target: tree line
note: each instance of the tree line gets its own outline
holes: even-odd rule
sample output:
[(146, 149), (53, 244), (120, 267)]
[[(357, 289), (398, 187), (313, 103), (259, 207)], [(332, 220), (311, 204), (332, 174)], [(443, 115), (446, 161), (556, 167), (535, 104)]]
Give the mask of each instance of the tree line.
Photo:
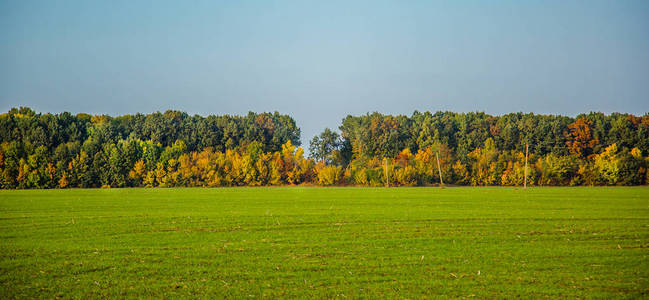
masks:
[[(445, 183), (459, 185), (522, 185), (526, 174), (529, 185), (640, 185), (649, 183), (649, 115), (588, 113), (573, 117), (516, 113), (494, 116), (483, 113), (426, 112), (395, 116), (376, 113), (344, 118), (338, 132), (327, 129), (310, 141), (308, 158), (300, 146), (300, 130), (292, 117), (276, 113), (249, 113), (245, 116), (191, 116), (183, 112), (174, 111), (118, 116), (60, 113), (37, 113), (29, 108), (21, 107), (0, 115), (0, 187), (4, 189), (94, 187), (254, 186), (307, 184), (318, 185), (399, 186), (432, 185), (438, 183), (440, 171)], [(529, 145), (528, 167), (525, 173), (525, 145)]]

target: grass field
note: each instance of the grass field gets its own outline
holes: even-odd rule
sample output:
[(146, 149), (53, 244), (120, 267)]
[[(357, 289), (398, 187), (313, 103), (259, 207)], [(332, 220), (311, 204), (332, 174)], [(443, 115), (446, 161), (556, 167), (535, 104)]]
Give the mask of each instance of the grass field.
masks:
[(0, 191), (0, 295), (4, 298), (168, 297), (243, 297), (388, 298), (457, 297), (649, 297), (649, 188), (534, 188), (526, 190), (510, 188), (288, 188), (271, 188), (52, 190)]

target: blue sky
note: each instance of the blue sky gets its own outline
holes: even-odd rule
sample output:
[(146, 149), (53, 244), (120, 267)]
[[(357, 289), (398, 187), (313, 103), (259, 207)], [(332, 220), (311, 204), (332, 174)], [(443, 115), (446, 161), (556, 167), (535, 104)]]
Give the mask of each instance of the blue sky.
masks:
[(326, 127), (337, 128), (343, 116), (376, 111), (394, 114), (410, 114), (415, 110), (485, 111), (494, 115), (517, 111), (573, 115), (588, 111), (649, 113), (649, 1), (219, 1), (0, 1), (0, 108), (3, 112), (14, 106), (29, 106), (40, 112), (79, 112), (119, 114), (175, 109), (194, 114), (244, 114), (250, 111), (278, 111), (292, 115), (303, 130), (302, 144)]

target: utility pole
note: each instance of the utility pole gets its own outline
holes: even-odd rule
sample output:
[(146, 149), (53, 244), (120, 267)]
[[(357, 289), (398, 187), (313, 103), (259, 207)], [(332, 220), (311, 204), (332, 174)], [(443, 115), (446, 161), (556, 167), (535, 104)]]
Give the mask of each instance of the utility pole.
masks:
[(443, 182), (441, 170), (439, 159), (439, 154), (437, 150), (436, 155), (437, 163), (439, 175), (440, 181), (440, 187), (444, 186), (443, 185)]
[(527, 177), (528, 159), (528, 144), (526, 141), (525, 163), (524, 178), (524, 189), (526, 189), (527, 185)]

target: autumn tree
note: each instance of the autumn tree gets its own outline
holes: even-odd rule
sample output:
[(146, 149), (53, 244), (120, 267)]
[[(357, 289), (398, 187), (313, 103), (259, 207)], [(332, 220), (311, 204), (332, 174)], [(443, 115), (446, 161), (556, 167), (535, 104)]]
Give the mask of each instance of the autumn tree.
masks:
[(599, 143), (598, 139), (591, 136), (591, 128), (592, 122), (585, 117), (580, 117), (572, 124), (568, 125), (568, 130), (564, 134), (566, 138), (566, 144), (571, 154), (580, 157), (588, 157), (592, 152), (592, 148)]

